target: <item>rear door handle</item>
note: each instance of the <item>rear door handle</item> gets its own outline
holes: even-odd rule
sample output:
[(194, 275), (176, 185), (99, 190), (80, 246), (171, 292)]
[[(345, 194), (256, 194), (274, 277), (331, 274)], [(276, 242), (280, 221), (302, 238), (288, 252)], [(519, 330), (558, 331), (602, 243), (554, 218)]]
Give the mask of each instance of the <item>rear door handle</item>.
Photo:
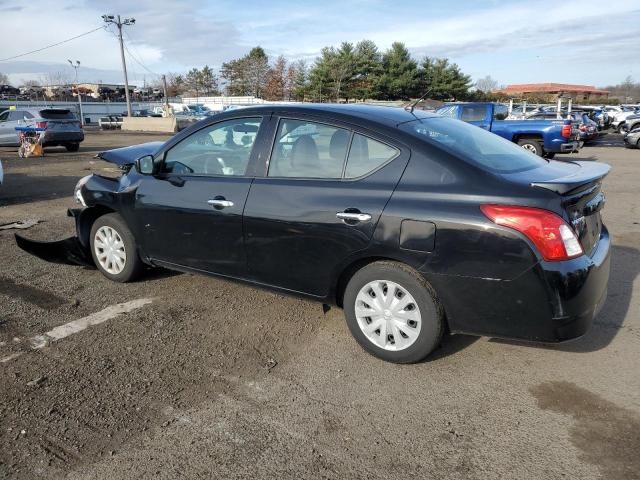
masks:
[(220, 197), (216, 197), (216, 198), (208, 200), (208, 202), (207, 203), (217, 209), (222, 209), (227, 207), (231, 207), (235, 204), (233, 202), (228, 200), (224, 199), (224, 197), (218, 198)]
[(366, 222), (371, 220), (371, 215), (366, 213), (344, 212), (336, 212), (336, 217), (344, 221), (351, 222)]

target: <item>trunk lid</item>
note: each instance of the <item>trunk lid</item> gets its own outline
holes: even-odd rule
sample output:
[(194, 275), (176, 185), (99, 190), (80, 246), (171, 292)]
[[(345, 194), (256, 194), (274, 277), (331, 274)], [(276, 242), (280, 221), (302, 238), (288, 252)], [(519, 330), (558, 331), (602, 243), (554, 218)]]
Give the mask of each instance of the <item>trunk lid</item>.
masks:
[(602, 228), (601, 211), (605, 203), (605, 196), (601, 189), (602, 180), (609, 172), (611, 167), (605, 164), (589, 161), (582, 161), (564, 162), (552, 161), (547, 165), (540, 168), (509, 175), (510, 179), (520, 183), (525, 183), (534, 188), (544, 189), (558, 194), (561, 198), (561, 204), (571, 227), (575, 232), (586, 254), (590, 255), (598, 242)]
[(149, 142), (147, 143), (114, 149), (98, 153), (96, 157), (111, 163), (121, 166), (134, 165), (136, 160), (146, 155), (152, 155), (156, 153), (165, 142)]

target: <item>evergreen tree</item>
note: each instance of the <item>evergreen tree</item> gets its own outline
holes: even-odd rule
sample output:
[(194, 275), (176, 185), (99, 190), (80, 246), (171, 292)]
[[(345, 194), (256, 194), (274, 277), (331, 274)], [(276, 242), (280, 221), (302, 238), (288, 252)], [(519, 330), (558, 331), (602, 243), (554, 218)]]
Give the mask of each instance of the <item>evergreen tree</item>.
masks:
[(444, 100), (449, 99), (457, 100), (465, 98), (472, 84), (471, 77), (462, 73), (457, 64), (450, 64), (448, 59), (444, 58), (435, 58), (425, 57), (421, 64), (420, 77), (420, 81), (421, 89), (425, 91), (430, 88), (431, 90), (429, 94), (431, 98)]
[(369, 98), (374, 98), (378, 93), (380, 78), (383, 72), (382, 57), (375, 43), (369, 40), (363, 40), (358, 43), (355, 48), (355, 74), (353, 79), (351, 92), (354, 97), (363, 100)]
[(418, 84), (418, 73), (416, 61), (412, 59), (409, 52), (403, 43), (398, 42), (394, 42), (389, 50), (383, 54), (382, 59), (383, 72), (380, 78), (379, 86), (381, 97), (385, 99), (408, 99), (413, 95), (415, 95)]

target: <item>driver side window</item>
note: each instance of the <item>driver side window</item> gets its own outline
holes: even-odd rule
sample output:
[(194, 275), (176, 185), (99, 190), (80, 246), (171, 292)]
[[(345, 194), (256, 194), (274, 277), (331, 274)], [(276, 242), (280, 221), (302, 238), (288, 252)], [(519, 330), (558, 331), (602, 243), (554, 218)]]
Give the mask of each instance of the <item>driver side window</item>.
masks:
[(253, 148), (261, 122), (261, 117), (236, 119), (220, 122), (197, 131), (174, 146), (165, 154), (162, 172), (184, 175), (241, 176), (246, 173)]

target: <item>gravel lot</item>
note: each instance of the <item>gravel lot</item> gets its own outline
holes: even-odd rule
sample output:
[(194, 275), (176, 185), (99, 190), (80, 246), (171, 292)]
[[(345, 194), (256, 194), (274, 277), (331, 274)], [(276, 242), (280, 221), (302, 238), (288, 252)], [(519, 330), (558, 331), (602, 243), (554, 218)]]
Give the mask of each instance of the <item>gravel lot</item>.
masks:
[[(373, 478), (521, 479), (525, 478), (640, 479), (640, 280), (640, 151), (623, 149), (618, 135), (609, 135), (572, 157), (607, 162), (614, 168), (604, 184), (608, 202), (603, 215), (614, 239), (608, 301), (587, 336), (564, 345), (542, 346), (463, 336), (448, 337), (436, 354), (424, 363), (408, 366), (390, 365), (365, 354), (350, 337), (340, 309), (323, 312), (321, 305), (211, 278), (161, 271), (150, 272), (143, 281), (126, 285), (111, 283), (95, 270), (46, 263), (17, 249), (11, 230), (0, 231), (0, 478), (120, 479), (125, 478)], [(77, 178), (93, 172), (118, 174), (111, 165), (91, 158), (98, 150), (165, 138), (160, 136), (91, 132), (77, 154), (51, 148), (45, 158), (20, 160), (12, 149), (0, 149), (5, 168), (5, 184), (0, 189), (0, 225), (33, 218), (43, 222), (21, 233), (35, 239), (62, 239), (74, 233), (73, 222), (65, 216)], [(32, 349), (31, 338), (115, 304), (140, 299), (153, 299), (148, 305), (38, 349)]]

